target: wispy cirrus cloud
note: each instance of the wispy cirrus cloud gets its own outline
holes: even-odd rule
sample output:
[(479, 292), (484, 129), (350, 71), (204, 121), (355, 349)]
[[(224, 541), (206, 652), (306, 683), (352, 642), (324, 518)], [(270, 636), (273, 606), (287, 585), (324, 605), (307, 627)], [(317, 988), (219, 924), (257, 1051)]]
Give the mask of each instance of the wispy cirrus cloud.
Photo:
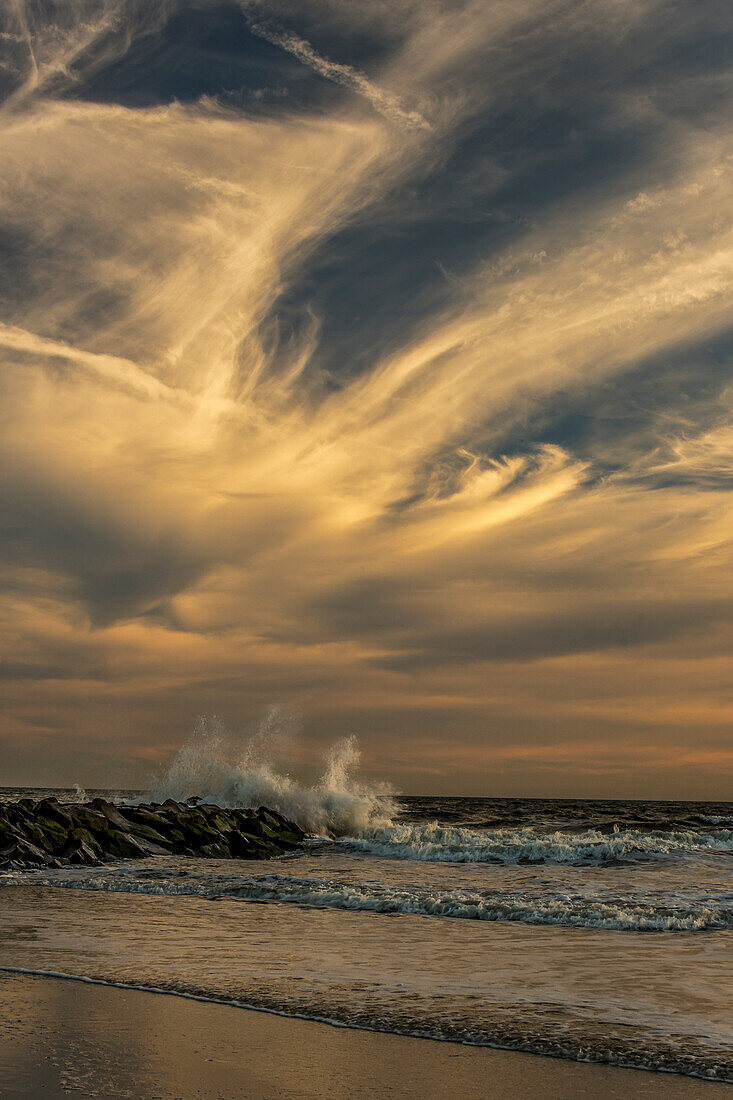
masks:
[[(94, 781), (119, 757), (130, 774), (183, 735), (195, 713), (216, 710), (233, 723), (275, 699), (302, 704), (316, 742), (346, 727), (362, 734), (372, 768), (394, 768), (418, 786), (422, 743), (434, 736), (456, 746), (455, 784), (469, 783), (459, 759), (462, 745), (476, 767), (502, 761), (505, 789), (541, 789), (543, 743), (615, 745), (612, 765), (597, 753), (598, 791), (623, 793), (641, 766), (651, 790), (671, 792), (666, 741), (699, 740), (699, 794), (716, 791), (730, 700), (730, 389), (725, 336), (732, 296), (731, 151), (721, 95), (731, 84), (722, 57), (701, 68), (694, 43), (705, 28), (697, 8), (671, 24), (657, 4), (602, 3), (590, 21), (583, 5), (388, 5), (380, 19), (336, 5), (220, 7), (178, 4), (147, 21), (135, 5), (97, 5), (75, 30), (65, 16), (14, 9), (16, 79), (0, 119), (3, 265), (0, 340), (2, 362), (0, 574), (6, 595), (4, 684), (8, 758), (33, 771), (41, 757), (64, 764), (59, 730), (78, 747), (100, 736)], [(236, 85), (252, 68), (287, 92), (266, 105)], [(579, 792), (588, 775), (563, 749), (558, 790)], [(164, 96), (166, 73), (179, 93), (190, 70), (193, 94)], [(132, 104), (130, 90), (150, 78), (151, 90)]]
[(291, 33), (280, 33), (253, 20), (248, 23), (252, 33), (285, 50), (326, 79), (346, 87), (367, 100), (377, 112), (389, 120), (411, 129), (431, 130), (430, 122), (417, 111), (406, 109), (396, 97), (370, 80), (362, 73), (348, 65), (332, 61), (320, 55), (307, 41)]

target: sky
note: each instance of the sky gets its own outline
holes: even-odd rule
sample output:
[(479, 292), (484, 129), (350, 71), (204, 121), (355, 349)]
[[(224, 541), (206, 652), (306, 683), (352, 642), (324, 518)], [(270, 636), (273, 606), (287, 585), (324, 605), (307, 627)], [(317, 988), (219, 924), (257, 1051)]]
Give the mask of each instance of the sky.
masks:
[(727, 0), (179, 0), (12, 0), (0, 12), (0, 696), (0, 782), (141, 786), (187, 739), (201, 716), (216, 716), (237, 740), (277, 713), (289, 732), (283, 765), (308, 775), (334, 739), (357, 735), (365, 774), (414, 793), (733, 799), (733, 311), (731, 76), (733, 9)]

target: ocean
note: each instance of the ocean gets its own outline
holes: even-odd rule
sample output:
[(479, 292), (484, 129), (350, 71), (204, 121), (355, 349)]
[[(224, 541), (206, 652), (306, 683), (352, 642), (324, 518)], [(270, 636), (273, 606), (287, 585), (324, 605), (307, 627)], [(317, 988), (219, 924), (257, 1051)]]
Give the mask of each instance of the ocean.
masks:
[[(0, 912), (4, 929), (0, 965), (4, 970), (51, 974), (188, 995), (349, 1026), (690, 1075), (733, 1083), (733, 803), (402, 797), (338, 790), (335, 784), (328, 790), (270, 790), (270, 803), (309, 826), (313, 834), (302, 850), (277, 860), (256, 863), (164, 857), (97, 867), (6, 873), (0, 877)], [(254, 791), (218, 788), (210, 800), (252, 802)], [(50, 791), (0, 789), (0, 799), (43, 796)], [(79, 790), (54, 790), (61, 801), (85, 797)], [(133, 802), (144, 793), (120, 790), (114, 798)]]

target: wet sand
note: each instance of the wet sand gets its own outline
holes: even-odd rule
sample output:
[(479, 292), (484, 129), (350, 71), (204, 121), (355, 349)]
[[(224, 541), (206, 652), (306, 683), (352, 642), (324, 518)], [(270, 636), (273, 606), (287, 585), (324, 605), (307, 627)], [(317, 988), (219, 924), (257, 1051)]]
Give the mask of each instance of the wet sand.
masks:
[(296, 1100), (338, 1100), (392, 1096), (428, 1100), (446, 1097), (554, 1100), (577, 1096), (605, 1100), (634, 1096), (635, 1100), (720, 1100), (733, 1095), (732, 1087), (679, 1076), (581, 1064), (552, 1058), (354, 1030), (167, 995), (88, 984), (84, 982), (0, 973), (0, 1096), (12, 1100), (76, 1096), (147, 1100)]

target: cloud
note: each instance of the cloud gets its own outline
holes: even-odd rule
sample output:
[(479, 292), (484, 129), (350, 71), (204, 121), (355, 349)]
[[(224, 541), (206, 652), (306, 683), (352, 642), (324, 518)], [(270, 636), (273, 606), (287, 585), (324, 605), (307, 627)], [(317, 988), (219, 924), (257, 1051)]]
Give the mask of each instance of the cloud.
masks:
[[(19, 10), (15, 92), (0, 119), (3, 268), (17, 273), (0, 294), (1, 582), (7, 597), (4, 697), (13, 746), (23, 736), (48, 758), (47, 730), (111, 740), (101, 757), (151, 758), (181, 737), (197, 711), (223, 711), (230, 722), (275, 700), (302, 705), (314, 743), (346, 727), (362, 734), (374, 768), (393, 762), (418, 784), (423, 731), (478, 758), (522, 762), (529, 785), (545, 730), (560, 743), (628, 742), (642, 730), (650, 769), (663, 768), (665, 728), (700, 741), (699, 766), (721, 760), (720, 730), (731, 703), (723, 666), (730, 653), (730, 394), (726, 386), (733, 265), (729, 141), (725, 119), (707, 96), (708, 76), (691, 58), (697, 23), (669, 26), (659, 5), (602, 4), (604, 34), (592, 29), (583, 5), (385, 5), (380, 16), (330, 3), (246, 8), (252, 29), (336, 84), (319, 102), (284, 95), (264, 113), (229, 89), (184, 101), (115, 102), (115, 66), (144, 43), (152, 65), (184, 64), (188, 40), (129, 6), (89, 8), (83, 27)], [(687, 108), (671, 97), (676, 58), (686, 57)], [(104, 103), (90, 93), (99, 74), (108, 76)], [(571, 416), (583, 417), (585, 432), (566, 429)], [(198, 5), (202, 27), (215, 11)]]
[(52, 0), (41, 7), (26, 0), (13, 0), (0, 15), (0, 33), (8, 49), (4, 66), (6, 81), (10, 85), (5, 108), (16, 109), (33, 96), (66, 88), (76, 80), (75, 68), (82, 64), (87, 78), (94, 70), (112, 64), (125, 53), (134, 37), (149, 34), (164, 23), (174, 6), (167, 0), (151, 5), (125, 0)]
[(418, 111), (405, 109), (396, 96), (377, 86), (364, 75), (350, 66), (329, 60), (320, 55), (308, 42), (291, 33), (279, 33), (255, 21), (250, 21), (249, 26), (253, 33), (290, 53), (325, 78), (348, 88), (366, 99), (384, 118), (410, 129), (431, 130), (430, 124)]
[(399, 671), (455, 663), (528, 661), (577, 653), (588, 653), (612, 649), (638, 648), (697, 635), (729, 620), (733, 606), (726, 601), (645, 603), (638, 599), (628, 604), (618, 601), (575, 609), (570, 613), (519, 614), (509, 619), (498, 619), (488, 625), (450, 630), (425, 636), (414, 631), (410, 640), (416, 648), (411, 652), (391, 656), (384, 662), (386, 667)]

